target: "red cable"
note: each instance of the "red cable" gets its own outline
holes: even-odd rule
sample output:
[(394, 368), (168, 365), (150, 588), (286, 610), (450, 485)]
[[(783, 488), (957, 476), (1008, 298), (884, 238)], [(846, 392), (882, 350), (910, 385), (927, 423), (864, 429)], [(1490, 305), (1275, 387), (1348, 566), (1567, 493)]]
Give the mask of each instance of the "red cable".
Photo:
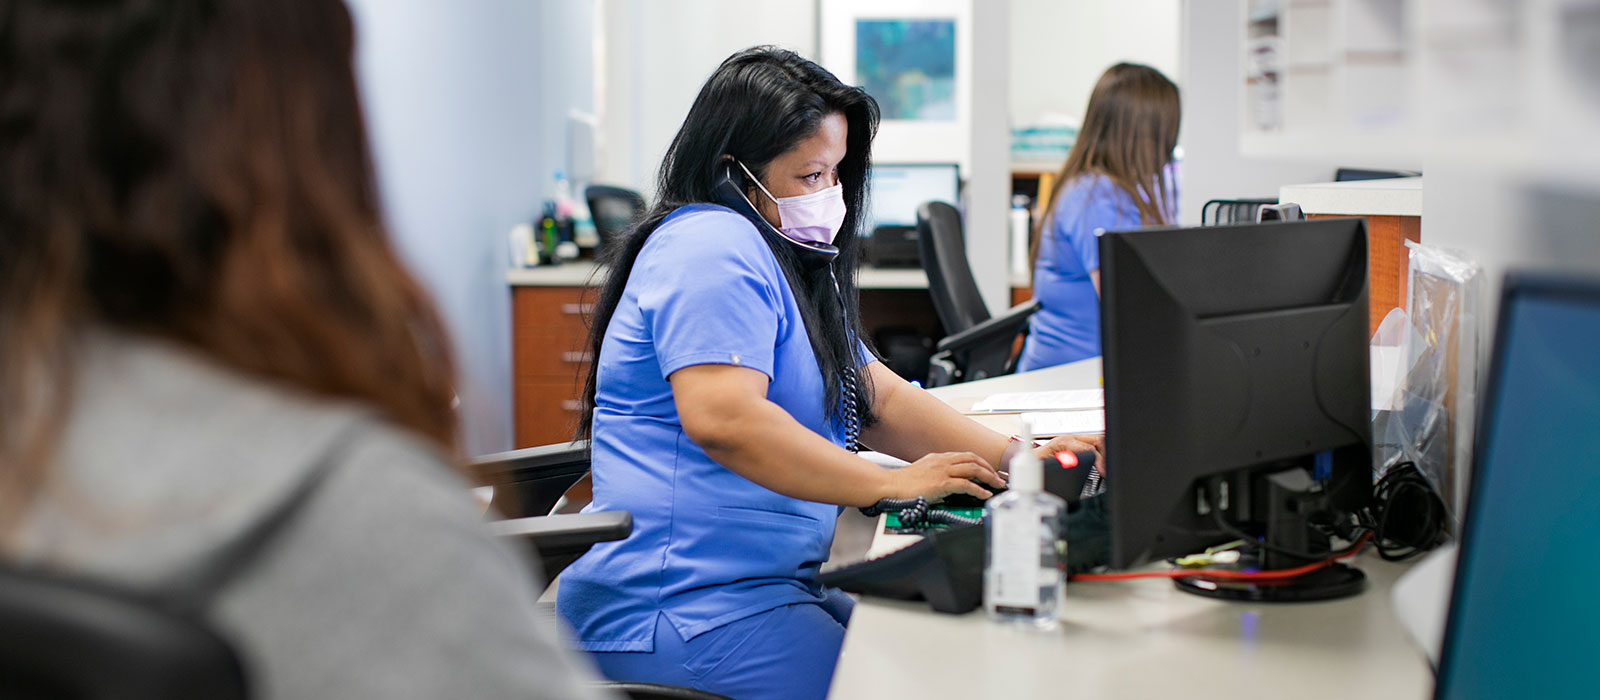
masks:
[(1333, 564), (1338, 560), (1356, 555), (1371, 537), (1373, 533), (1366, 533), (1348, 550), (1321, 561), (1289, 569), (1258, 571), (1241, 571), (1229, 569), (1190, 569), (1176, 568), (1164, 571), (1097, 574), (1079, 574), (1071, 576), (1069, 580), (1076, 582), (1112, 581), (1154, 578), (1163, 578), (1167, 579), (1197, 577), (1253, 581), (1258, 580), (1280, 580), (1298, 577)]

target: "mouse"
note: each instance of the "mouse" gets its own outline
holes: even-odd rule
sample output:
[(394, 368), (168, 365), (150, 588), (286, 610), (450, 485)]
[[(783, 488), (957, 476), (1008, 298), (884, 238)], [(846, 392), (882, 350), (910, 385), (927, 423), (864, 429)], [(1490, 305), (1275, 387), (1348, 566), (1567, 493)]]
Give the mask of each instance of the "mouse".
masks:
[[(975, 509), (982, 508), (987, 500), (965, 493), (947, 495), (938, 505), (947, 509)], [(1004, 488), (996, 488), (984, 483), (973, 480), (980, 486), (990, 491), (995, 497), (1008, 490)]]

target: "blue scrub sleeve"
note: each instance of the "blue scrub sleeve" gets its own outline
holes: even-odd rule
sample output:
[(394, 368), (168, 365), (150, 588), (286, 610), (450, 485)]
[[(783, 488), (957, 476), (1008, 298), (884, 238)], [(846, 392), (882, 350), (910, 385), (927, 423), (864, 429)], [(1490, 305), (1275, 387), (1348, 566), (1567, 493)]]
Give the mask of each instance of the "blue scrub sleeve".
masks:
[(733, 214), (701, 214), (687, 217), (673, 230), (658, 229), (649, 263), (634, 272), (644, 280), (638, 295), (640, 313), (652, 336), (663, 379), (684, 367), (702, 364), (724, 364), (754, 368), (773, 378), (774, 354), (780, 327), (781, 301), (780, 290), (781, 274), (768, 248), (746, 221), (729, 222), (726, 217), (738, 217)]
[(1092, 272), (1100, 268), (1098, 252), (1098, 231), (1119, 228), (1122, 220), (1120, 212), (1120, 198), (1104, 197), (1091, 197), (1085, 202), (1083, 211), (1077, 222), (1077, 232), (1069, 238), (1072, 248), (1085, 272)]

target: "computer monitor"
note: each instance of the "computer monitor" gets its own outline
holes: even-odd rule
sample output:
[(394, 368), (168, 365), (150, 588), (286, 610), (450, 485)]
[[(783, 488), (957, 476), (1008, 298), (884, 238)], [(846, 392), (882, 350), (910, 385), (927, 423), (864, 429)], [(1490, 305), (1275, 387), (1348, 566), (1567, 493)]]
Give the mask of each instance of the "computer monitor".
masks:
[(1486, 697), (1590, 698), (1595, 695), (1592, 667), (1594, 651), (1600, 648), (1600, 608), (1592, 593), (1600, 568), (1594, 549), (1600, 526), (1600, 350), (1600, 280), (1513, 275), (1504, 286), (1495, 345), (1476, 443), (1471, 493), (1465, 516), (1435, 695), (1440, 700)]
[(870, 171), (871, 191), (871, 206), (866, 229), (869, 233), (881, 226), (915, 227), (917, 207), (928, 201), (940, 201), (959, 206), (959, 166), (954, 163), (926, 164), (894, 164), (874, 163)]
[(1342, 182), (1415, 177), (1420, 176), (1421, 172), (1417, 171), (1395, 170), (1387, 170), (1341, 167), (1336, 169), (1335, 182)]
[[(1286, 570), (1330, 555), (1329, 537), (1315, 524), (1362, 508), (1372, 494), (1369, 384), (1367, 246), (1363, 219), (1321, 220), (1106, 233), (1100, 239), (1107, 476), (1112, 522), (1112, 566), (1123, 569), (1154, 559), (1184, 555), (1239, 538), (1260, 543), (1260, 558), (1249, 567)], [(1251, 600), (1310, 600), (1353, 594), (1365, 588), (1365, 577), (1354, 568), (1335, 566), (1289, 583), (1230, 582), (1216, 579), (1179, 579), (1180, 587), (1200, 594)]]

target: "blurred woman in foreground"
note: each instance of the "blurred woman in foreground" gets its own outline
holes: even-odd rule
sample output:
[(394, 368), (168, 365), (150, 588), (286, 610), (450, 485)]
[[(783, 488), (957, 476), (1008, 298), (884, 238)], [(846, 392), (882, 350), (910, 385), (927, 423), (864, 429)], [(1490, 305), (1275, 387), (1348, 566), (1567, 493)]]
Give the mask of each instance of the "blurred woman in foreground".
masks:
[(457, 452), (449, 345), (433, 307), (390, 249), (381, 223), (353, 75), (351, 18), (338, 0), (241, 0), (210, 2), (4, 0), (0, 5), (0, 547), (11, 564), (108, 582), (202, 614), (239, 653), (258, 698), (569, 698), (595, 694), (574, 681), (588, 677), (535, 616), (536, 581), (519, 558), (485, 532), (464, 480), (447, 466)]

